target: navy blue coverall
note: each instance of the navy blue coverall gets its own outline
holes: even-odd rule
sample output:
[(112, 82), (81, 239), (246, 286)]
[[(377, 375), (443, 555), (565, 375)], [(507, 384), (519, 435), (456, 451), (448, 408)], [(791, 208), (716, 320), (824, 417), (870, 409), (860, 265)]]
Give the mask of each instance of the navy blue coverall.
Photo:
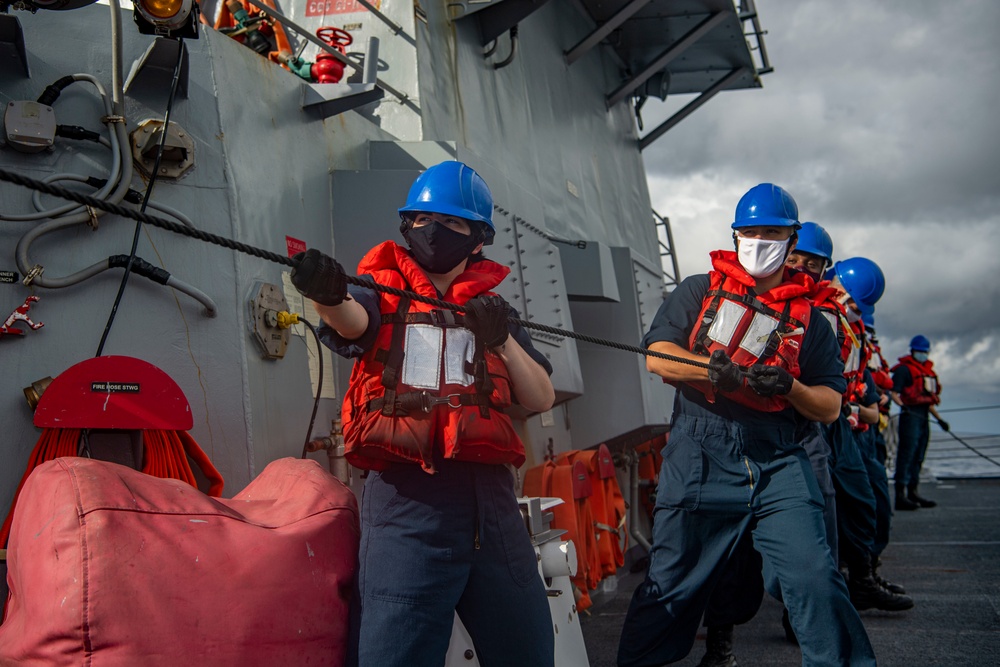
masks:
[[(348, 664), (364, 667), (440, 667), (444, 664), (456, 611), (473, 640), (482, 667), (499, 666), (552, 667), (554, 659), (553, 627), (544, 585), (539, 574), (535, 552), (516, 501), (513, 476), (507, 466), (435, 459), (436, 475), (427, 474), (417, 464), (394, 464), (382, 472), (370, 471), (365, 482), (361, 506), (361, 538), (357, 584), (353, 608)], [(343, 357), (358, 358), (374, 344), (381, 320), (377, 294), (351, 285), (349, 292), (369, 313), (369, 327), (359, 339), (347, 341), (324, 323), (317, 331), (324, 344)], [(534, 346), (522, 326), (510, 324), (511, 336), (551, 375), (551, 364)]]
[[(866, 469), (875, 500), (875, 525), (872, 544), (872, 556), (877, 558), (888, 545), (892, 512), (887, 475), (884, 464), (879, 457), (877, 443), (879, 435), (877, 424), (871, 424), (866, 431), (855, 431), (853, 435)], [(867, 391), (861, 402), (865, 405), (878, 404), (879, 394), (870, 372), (865, 369), (864, 378)]]
[[(698, 391), (681, 383), (676, 396), (669, 442), (665, 445), (655, 505), (652, 548), (647, 578), (634, 593), (621, 636), (618, 658), (619, 667), (652, 666), (682, 660), (690, 651), (711, 594), (746, 532), (751, 532), (754, 547), (777, 576), (795, 633), (800, 640), (804, 665), (875, 665), (874, 652), (827, 545), (823, 516), (823, 498), (805, 452), (795, 439), (796, 412), (791, 408), (770, 414), (745, 408), (721, 396), (712, 404)], [(686, 348), (710, 281), (707, 274), (686, 278), (664, 301), (643, 341), (644, 347), (663, 340)], [(803, 384), (828, 386), (841, 394), (846, 388), (837, 343), (829, 326), (809, 326), (799, 356)], [(820, 313), (813, 311), (814, 322), (822, 322)]]
[[(776, 600), (783, 600), (776, 573), (764, 567), (760, 555), (752, 548), (752, 537), (748, 533), (741, 541), (739, 548), (713, 592), (704, 616), (704, 626), (711, 627), (743, 624), (751, 621), (761, 606), (765, 588)], [(836, 514), (835, 489), (831, 476), (829, 463), (830, 451), (822, 424), (800, 418), (796, 433), (796, 439), (807, 455), (824, 501), (823, 514), (827, 543), (836, 562), (838, 552), (838, 534)]]
[[(898, 428), (898, 443), (894, 479), (896, 487), (916, 487), (929, 442), (929, 405), (903, 405), (901, 409)], [(901, 395), (904, 389), (913, 383), (912, 374), (905, 364), (901, 364), (892, 372), (893, 392)]]
[(876, 533), (876, 499), (866, 463), (846, 417), (841, 415), (836, 421), (826, 427), (826, 433), (831, 450), (831, 474), (836, 492), (836, 516), (838, 532), (839, 559), (847, 564), (850, 569), (864, 570), (871, 563)]

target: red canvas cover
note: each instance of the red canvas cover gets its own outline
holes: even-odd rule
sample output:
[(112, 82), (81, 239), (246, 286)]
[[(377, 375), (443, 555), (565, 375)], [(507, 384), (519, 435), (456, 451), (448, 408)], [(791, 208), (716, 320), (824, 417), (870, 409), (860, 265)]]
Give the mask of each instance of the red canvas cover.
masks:
[(313, 461), (287, 458), (272, 462), (250, 485), (231, 500), (210, 498), (182, 481), (156, 478), (113, 463), (73, 457), (56, 459), (39, 466), (26, 481), (13, 522), (8, 554), (9, 613), (0, 628), (0, 664), (111, 667), (202, 665), (274, 666), (279, 665), (343, 665), (347, 620), (359, 539), (357, 503), (349, 489)]

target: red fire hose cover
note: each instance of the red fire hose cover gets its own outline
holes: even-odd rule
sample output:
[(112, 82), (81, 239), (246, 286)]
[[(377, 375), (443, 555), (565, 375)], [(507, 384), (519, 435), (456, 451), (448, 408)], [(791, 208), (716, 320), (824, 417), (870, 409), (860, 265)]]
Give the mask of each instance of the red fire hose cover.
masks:
[(41, 465), (27, 478), (15, 513), (8, 551), (9, 613), (0, 628), (0, 664), (89, 665), (96, 667), (227, 665), (271, 667), (278, 665), (343, 665), (348, 628), (348, 613), (359, 540), (357, 504), (352, 492), (313, 461), (287, 458), (272, 462), (250, 485), (231, 500), (209, 498), (182, 481), (155, 478), (113, 463), (75, 457), (57, 459)]
[(179, 386), (161, 369), (143, 360), (125, 356), (104, 356), (89, 359), (72, 366), (55, 378), (42, 395), (34, 415), (34, 425), (46, 428), (136, 429), (191, 430), (193, 422), (190, 406)]

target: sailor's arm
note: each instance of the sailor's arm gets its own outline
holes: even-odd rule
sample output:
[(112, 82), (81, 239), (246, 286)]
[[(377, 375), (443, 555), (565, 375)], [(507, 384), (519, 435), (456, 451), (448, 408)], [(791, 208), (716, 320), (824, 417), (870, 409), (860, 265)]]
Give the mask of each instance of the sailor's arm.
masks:
[(312, 248), (293, 257), (295, 264), (291, 274), (291, 280), (296, 289), (304, 296), (313, 301), (316, 312), (324, 322), (346, 340), (356, 340), (364, 334), (369, 324), (369, 312), (349, 294), (346, 274), (342, 266), (333, 258)]
[(697, 320), (710, 281), (707, 274), (686, 277), (664, 300), (653, 319), (649, 332), (644, 337), (641, 344), (649, 350), (697, 362), (699, 366), (694, 366), (651, 356), (646, 356), (646, 366), (649, 371), (670, 382), (709, 381), (707, 365), (710, 358), (689, 351), (685, 345)]
[(813, 421), (829, 424), (837, 420), (841, 414), (842, 394), (847, 389), (840, 353), (840, 347), (832, 329), (822, 324), (821, 316), (814, 307), (810, 320), (816, 325), (807, 327), (799, 356), (800, 370), (799, 377), (793, 380), (787, 398), (793, 407), (806, 418)]
[[(653, 356), (646, 356), (646, 369), (670, 382), (699, 381), (708, 381), (708, 371), (705, 367), (689, 365)], [(691, 360), (703, 365), (708, 363), (710, 358), (695, 354), (674, 343), (666, 341), (652, 342), (647, 348), (652, 351)]]
[(866, 406), (859, 404), (859, 418), (861, 422), (869, 424), (877, 424), (879, 421), (879, 416), (878, 403), (874, 403)]
[(347, 340), (355, 340), (361, 337), (367, 329), (369, 322), (369, 316), (367, 310), (348, 295), (341, 304), (334, 306), (329, 306), (314, 302), (314, 306), (317, 313), (325, 323), (333, 329), (342, 337)]
[(912, 375), (904, 364), (900, 364), (892, 373), (893, 386), (890, 392), (890, 396), (893, 402), (900, 407), (904, 407), (901, 397), (903, 390), (912, 383)]
[(822, 385), (812, 386), (807, 385), (795, 379), (792, 384), (792, 388), (786, 396), (791, 405), (804, 417), (809, 420), (829, 424), (836, 420), (840, 414), (842, 400), (840, 393), (833, 389)]
[(508, 336), (506, 341), (493, 349), (505, 363), (511, 380), (513, 393), (519, 404), (526, 409), (533, 412), (544, 412), (552, 407), (555, 397), (554, 389), (547, 371), (542, 366), (529, 356), (513, 336)]

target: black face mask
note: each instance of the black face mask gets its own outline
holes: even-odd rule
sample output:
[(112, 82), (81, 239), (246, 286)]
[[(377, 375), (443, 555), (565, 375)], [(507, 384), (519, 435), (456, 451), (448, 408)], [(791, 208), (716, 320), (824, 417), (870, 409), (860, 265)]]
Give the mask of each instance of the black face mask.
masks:
[(419, 227), (412, 227), (402, 232), (417, 263), (428, 272), (436, 274), (446, 274), (470, 256), (480, 241), (475, 235), (466, 235), (456, 232), (437, 222)]

